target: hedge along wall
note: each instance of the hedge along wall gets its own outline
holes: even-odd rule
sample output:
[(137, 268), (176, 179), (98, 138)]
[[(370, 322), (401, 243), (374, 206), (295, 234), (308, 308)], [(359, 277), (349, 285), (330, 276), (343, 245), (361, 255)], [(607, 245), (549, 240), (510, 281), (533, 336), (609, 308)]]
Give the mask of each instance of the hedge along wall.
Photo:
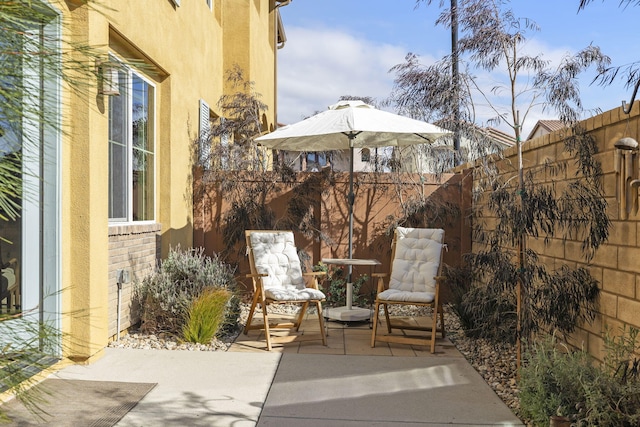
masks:
[[(602, 166), (604, 192), (612, 225), (607, 242), (601, 246), (591, 261), (587, 263), (581, 255), (581, 243), (576, 240), (551, 239), (549, 244), (545, 245), (543, 239), (528, 238), (527, 247), (536, 251), (549, 270), (554, 270), (564, 264), (571, 266), (585, 266), (600, 284), (601, 291), (599, 314), (591, 325), (582, 325), (572, 337), (572, 344), (585, 348), (598, 359), (603, 360), (603, 339), (605, 324), (615, 331), (626, 325), (640, 328), (640, 214), (632, 211), (626, 220), (620, 211), (619, 178), (615, 164), (616, 156), (614, 143), (625, 136), (640, 140), (640, 104), (636, 102), (630, 114), (626, 116), (620, 107), (585, 120), (582, 124), (588, 133), (595, 138), (597, 149), (596, 158)], [(542, 184), (550, 184), (554, 179), (559, 189), (575, 178), (576, 172), (575, 164), (564, 150), (563, 131), (559, 131), (523, 143), (523, 165), (526, 172), (536, 166), (549, 162), (557, 163), (566, 162), (567, 168), (562, 175), (537, 174), (536, 179)], [(513, 148), (504, 152), (505, 160), (498, 163), (502, 173), (512, 173), (517, 161), (517, 149)], [(491, 227), (492, 221), (485, 209), (482, 220)], [(473, 241), (473, 251), (479, 251), (481, 243)], [(637, 199), (638, 193), (637, 187), (632, 195)], [(481, 221), (477, 216), (473, 221)]]
[[(444, 227), (448, 250), (444, 255), (444, 263), (453, 266), (460, 266), (461, 254), (471, 251), (470, 226), (467, 216), (471, 206), (470, 195), (471, 184), (470, 171), (446, 175), (439, 178), (432, 175), (355, 173), (355, 188), (353, 248), (354, 258), (375, 258), (383, 263), (374, 271), (384, 272), (389, 270), (391, 235), (387, 234), (394, 222), (402, 222), (407, 216), (401, 208), (420, 194), (426, 199), (428, 208), (435, 220), (428, 224), (420, 223), (418, 214), (413, 215), (406, 226)], [(274, 183), (266, 197), (265, 207), (274, 215), (262, 228), (269, 229), (294, 230), (297, 247), (310, 257), (305, 263), (308, 269), (323, 258), (339, 258), (348, 256), (348, 206), (346, 197), (349, 186), (349, 173), (324, 171), (320, 172), (304, 172), (296, 174), (295, 183), (284, 183), (274, 174), (230, 173), (223, 178), (237, 181), (244, 190), (251, 188), (266, 180)], [(235, 240), (223, 234), (226, 220), (232, 212), (233, 202), (246, 204), (248, 198), (238, 197), (238, 192), (224, 190), (220, 180), (215, 180), (199, 171), (196, 175), (194, 194), (194, 247), (203, 246), (207, 254), (218, 254), (227, 262), (237, 267), (237, 275), (250, 272), (245, 253), (244, 233)], [(369, 274), (373, 272), (370, 267), (361, 267), (355, 274)], [(370, 292), (371, 288), (367, 286), (364, 292)]]

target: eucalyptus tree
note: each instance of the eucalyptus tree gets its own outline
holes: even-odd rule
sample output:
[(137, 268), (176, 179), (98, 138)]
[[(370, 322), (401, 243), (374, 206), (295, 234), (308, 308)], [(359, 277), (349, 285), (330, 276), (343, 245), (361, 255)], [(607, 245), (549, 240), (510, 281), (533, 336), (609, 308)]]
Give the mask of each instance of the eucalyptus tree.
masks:
[[(526, 244), (533, 239), (541, 239), (547, 246), (551, 241), (581, 240), (584, 265), (588, 264), (598, 247), (607, 239), (610, 226), (603, 194), (600, 165), (594, 160), (595, 140), (578, 125), (585, 112), (581, 103), (577, 75), (591, 67), (603, 72), (610, 61), (597, 46), (588, 46), (554, 66), (540, 54), (533, 55), (523, 50), (528, 34), (540, 30), (532, 20), (516, 17), (503, 0), (458, 0), (456, 12), (460, 34), (456, 53), (428, 66), (420, 64), (418, 55), (408, 54), (405, 61), (392, 69), (396, 74), (395, 85), (389, 102), (402, 112), (412, 116), (435, 121), (445, 127), (461, 129), (463, 137), (469, 139), (479, 154), (488, 153), (486, 139), (476, 137), (473, 131), (479, 123), (481, 107), (490, 110), (489, 124), (505, 124), (511, 128), (518, 146), (519, 160), (513, 164), (497, 155), (481, 157), (474, 170), (474, 199), (473, 223), (474, 253), (466, 255), (468, 274), (451, 274), (462, 279), (458, 283), (464, 292), (455, 307), (468, 334), (513, 342), (528, 338), (541, 329), (572, 333), (581, 321), (591, 321), (595, 316), (599, 292), (597, 283), (586, 267), (563, 265), (553, 270), (541, 261), (539, 254)], [(540, 107), (557, 114), (566, 126), (564, 149), (572, 160), (551, 162), (524, 169), (521, 158), (521, 129), (532, 110)], [(451, 29), (452, 10), (444, 8), (435, 22)], [(481, 81), (482, 73), (504, 77), (503, 82), (487, 88)], [(453, 56), (459, 58), (462, 71), (456, 87), (451, 74)], [(575, 165), (576, 175), (565, 185), (556, 185), (571, 165)], [(432, 4), (432, 0), (417, 0), (416, 4)], [(546, 174), (553, 178), (544, 182), (540, 178)], [(442, 9), (446, 2), (440, 0), (439, 4)]]
[[(633, 93), (631, 97), (633, 103), (640, 87), (640, 59), (627, 64), (607, 67), (596, 77), (596, 81), (601, 85), (606, 86), (612, 83), (619, 78), (623, 80), (628, 88), (633, 87)], [(625, 8), (628, 6), (640, 6), (640, 0), (618, 0), (618, 6)], [(578, 10), (584, 10), (594, 0), (580, 0)], [(627, 115), (630, 111), (631, 105), (627, 105), (623, 104), (623, 107)]]
[[(268, 156), (266, 151), (257, 145), (254, 139), (262, 133), (264, 129), (263, 119), (268, 107), (261, 99), (261, 94), (255, 91), (255, 82), (246, 79), (243, 69), (236, 64), (226, 71), (225, 75), (228, 92), (220, 96), (217, 102), (218, 114), (203, 128), (193, 144), (194, 162), (203, 168), (203, 176), (195, 190), (197, 199), (204, 200), (207, 190), (211, 184), (215, 185), (226, 200), (231, 204), (231, 208), (223, 219), (222, 231), (226, 243), (226, 251), (230, 251), (236, 243), (244, 241), (244, 229), (267, 229), (273, 227), (274, 215), (266, 203), (266, 197), (278, 187), (276, 175), (268, 170)], [(258, 172), (253, 174), (254, 179), (249, 179), (249, 171)]]

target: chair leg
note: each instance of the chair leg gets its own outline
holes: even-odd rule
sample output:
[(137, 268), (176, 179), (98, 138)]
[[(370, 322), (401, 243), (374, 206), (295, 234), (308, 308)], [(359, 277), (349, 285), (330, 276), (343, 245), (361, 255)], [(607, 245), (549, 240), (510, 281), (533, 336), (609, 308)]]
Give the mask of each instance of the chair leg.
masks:
[(375, 346), (376, 337), (377, 329), (379, 318), (379, 301), (376, 300), (375, 304), (373, 321), (372, 330), (371, 347), (374, 348)]
[(248, 334), (249, 328), (252, 322), (255, 311), (259, 297), (259, 294), (255, 291), (254, 295), (250, 309), (248, 316), (243, 333), (246, 335)]
[(325, 333), (324, 318), (322, 311), (322, 306), (320, 301), (316, 301), (316, 308), (318, 315), (320, 330), (323, 345), (326, 346), (327, 344), (326, 337)]
[(440, 320), (442, 335), (443, 340), (446, 336), (444, 320), (444, 315), (442, 306), (440, 306), (439, 309), (440, 316)]
[(263, 303), (261, 304), (263, 315), (264, 329), (266, 344), (267, 342), (267, 350), (270, 351), (272, 350), (270, 333), (269, 324), (269, 320), (267, 310), (267, 305)]
[(307, 302), (304, 302), (297, 317), (296, 324), (296, 332), (298, 331), (300, 327), (309, 304), (308, 300)]
[(387, 328), (389, 335), (392, 331), (391, 322), (388, 310), (388, 305), (384, 303), (383, 302), (383, 306)]
[[(437, 285), (434, 299), (433, 304), (433, 316), (431, 336), (431, 354), (435, 353), (435, 344), (437, 332), (438, 311), (443, 309), (442, 308), (439, 301), (439, 288)], [(442, 321), (443, 317), (441, 317), (441, 325), (444, 334), (444, 322)]]
[(435, 353), (435, 344), (437, 332), (438, 309), (437, 303), (434, 307), (432, 324), (431, 337), (431, 346), (430, 351), (432, 354)]

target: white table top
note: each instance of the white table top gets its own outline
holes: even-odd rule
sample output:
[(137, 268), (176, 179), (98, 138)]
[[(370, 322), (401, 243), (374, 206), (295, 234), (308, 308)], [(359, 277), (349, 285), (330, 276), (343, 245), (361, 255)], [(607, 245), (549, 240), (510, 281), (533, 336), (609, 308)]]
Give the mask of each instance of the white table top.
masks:
[(370, 266), (381, 265), (381, 262), (375, 259), (359, 259), (337, 258), (323, 258), (322, 261), (325, 264), (341, 265), (364, 266)]

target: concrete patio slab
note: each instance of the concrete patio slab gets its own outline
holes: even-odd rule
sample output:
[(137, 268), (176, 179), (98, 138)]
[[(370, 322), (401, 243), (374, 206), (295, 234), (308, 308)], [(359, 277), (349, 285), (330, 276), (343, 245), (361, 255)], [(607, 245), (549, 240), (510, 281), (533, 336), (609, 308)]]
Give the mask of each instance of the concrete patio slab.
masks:
[(260, 427), (277, 426), (433, 426), (439, 425), (472, 426), (496, 425), (509, 426), (522, 426), (521, 422), (491, 389), (465, 359), (456, 357), (404, 357), (307, 355), (284, 353), (258, 423)]
[(148, 350), (107, 348), (103, 357), (89, 366), (75, 365), (66, 367), (55, 374), (56, 378), (86, 380), (157, 383), (156, 387), (148, 394), (118, 423), (118, 427), (176, 425), (249, 427), (324, 426), (462, 426), (523, 426), (518, 419), (447, 339), (438, 339), (435, 354), (431, 354), (428, 347), (381, 343), (374, 348), (370, 347), (371, 330), (366, 322), (355, 324), (327, 322), (328, 346), (323, 346), (319, 340), (309, 341), (319, 331), (305, 322), (300, 333), (279, 332), (281, 344), (275, 344), (272, 352), (265, 351), (265, 342), (256, 330), (247, 336), (241, 335), (227, 352)]
[(276, 353), (231, 353), (223, 352), (117, 349), (107, 348), (101, 359), (88, 366), (77, 365), (66, 367), (54, 376), (58, 378), (105, 381), (140, 382), (158, 383), (156, 387), (118, 423), (118, 427), (139, 426), (201, 426), (240, 427), (256, 425), (262, 406), (275, 374), (281, 355)]

